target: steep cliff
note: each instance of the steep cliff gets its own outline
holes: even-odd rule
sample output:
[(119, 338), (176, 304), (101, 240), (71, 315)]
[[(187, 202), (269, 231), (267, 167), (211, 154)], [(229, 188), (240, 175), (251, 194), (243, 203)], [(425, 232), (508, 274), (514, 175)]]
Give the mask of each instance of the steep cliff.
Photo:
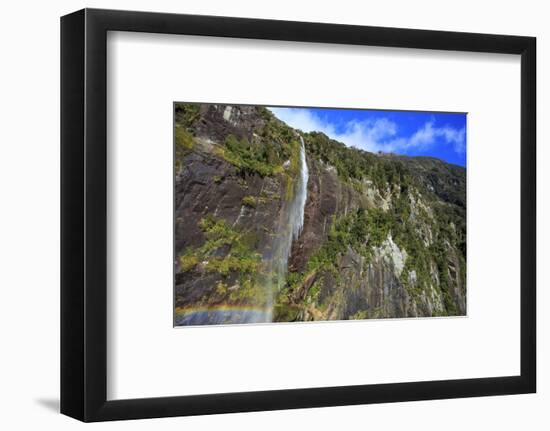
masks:
[(303, 133), (284, 124), (263, 107), (175, 104), (175, 300), (177, 325), (427, 316), (464, 315), (466, 310), (466, 169), (435, 159), (373, 154), (347, 147), (320, 133)]

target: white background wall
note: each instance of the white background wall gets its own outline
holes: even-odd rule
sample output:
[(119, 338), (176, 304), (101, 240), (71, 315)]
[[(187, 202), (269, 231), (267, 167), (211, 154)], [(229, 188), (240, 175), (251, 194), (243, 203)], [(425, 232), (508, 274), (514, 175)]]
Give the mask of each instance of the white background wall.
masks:
[[(51, 429), (73, 429), (84, 425), (58, 414), (59, 312), (59, 16), (84, 7), (95, 7), (283, 19), (446, 30), (532, 35), (538, 37), (538, 143), (538, 199), (539, 237), (538, 330), (538, 393), (534, 395), (466, 399), (213, 416), (124, 422), (94, 425), (98, 430), (113, 427), (132, 429), (202, 429), (218, 428), (246, 430), (259, 429), (304, 429), (331, 430), (344, 428), (449, 430), (488, 429), (510, 430), (519, 428), (542, 430), (550, 427), (550, 375), (547, 364), (550, 358), (550, 317), (544, 314), (550, 299), (544, 289), (549, 277), (547, 251), (550, 231), (542, 222), (549, 212), (550, 196), (544, 194), (549, 178), (542, 168), (550, 162), (550, 155), (541, 144), (549, 138), (549, 126), (543, 123), (550, 98), (550, 89), (543, 76), (548, 75), (550, 34), (543, 2), (533, 0), (486, 2), (463, 0), (459, 2), (388, 0), (382, 2), (277, 0), (269, 2), (237, 0), (206, 0), (189, 2), (149, 1), (54, 1), (47, 2), (18, 1), (5, 4), (2, 11), (0, 66), (0, 193), (2, 205), (0, 211), (0, 424), (7, 429), (27, 429), (32, 426)], [(493, 142), (495, 157), (498, 161), (498, 142)]]

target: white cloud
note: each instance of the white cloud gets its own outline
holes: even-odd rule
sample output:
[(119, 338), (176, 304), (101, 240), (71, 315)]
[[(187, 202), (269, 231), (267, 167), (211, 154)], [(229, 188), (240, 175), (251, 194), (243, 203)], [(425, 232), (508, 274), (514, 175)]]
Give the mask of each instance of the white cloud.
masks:
[(322, 120), (318, 115), (316, 115), (307, 109), (295, 108), (269, 108), (275, 115), (278, 118), (292, 127), (299, 129), (305, 132), (317, 131), (322, 132), (331, 137), (336, 134), (335, 130), (335, 126), (327, 121)]
[(325, 133), (326, 135), (347, 145), (373, 152), (402, 152), (413, 149), (427, 149), (437, 143), (439, 137), (447, 144), (452, 144), (456, 153), (463, 154), (465, 150), (465, 128), (457, 129), (449, 126), (435, 127), (433, 120), (427, 122), (413, 134), (407, 137), (398, 137), (398, 126), (395, 122), (383, 117), (371, 120), (358, 121), (354, 120), (341, 125), (336, 125), (307, 109), (299, 108), (269, 108), (277, 117), (292, 127), (300, 129), (305, 132), (317, 131)]
[(423, 127), (419, 129), (408, 139), (407, 138), (403, 144), (405, 149), (413, 147), (414, 148), (424, 149), (436, 144), (436, 139), (440, 137), (444, 139), (445, 143), (449, 143), (453, 145), (454, 150), (458, 153), (462, 153), (465, 149), (465, 129), (456, 129), (449, 126), (439, 127), (434, 127), (434, 122), (429, 120)]

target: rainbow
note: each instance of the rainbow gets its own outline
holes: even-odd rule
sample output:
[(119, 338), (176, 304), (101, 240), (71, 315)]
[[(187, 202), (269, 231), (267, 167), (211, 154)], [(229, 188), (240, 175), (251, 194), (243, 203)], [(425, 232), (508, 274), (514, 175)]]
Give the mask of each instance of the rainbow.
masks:
[(227, 324), (252, 323), (260, 323), (271, 322), (271, 310), (253, 305), (223, 304), (217, 305), (193, 307), (177, 307), (175, 310), (175, 326), (196, 325)]
[(189, 313), (200, 312), (225, 311), (232, 311), (236, 312), (243, 311), (249, 312), (250, 311), (256, 312), (267, 313), (268, 309), (252, 305), (248, 305), (244, 304), (243, 305), (229, 304), (221, 304), (217, 305), (196, 307), (176, 307), (175, 311), (177, 315), (184, 315)]

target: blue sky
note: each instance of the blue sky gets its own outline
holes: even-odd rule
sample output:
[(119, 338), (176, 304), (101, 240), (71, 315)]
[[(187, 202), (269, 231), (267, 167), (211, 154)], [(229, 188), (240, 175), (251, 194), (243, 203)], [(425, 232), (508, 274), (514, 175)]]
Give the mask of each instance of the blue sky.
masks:
[(291, 108), (269, 107), (272, 112), (280, 119), (292, 127), (300, 129), (305, 132), (320, 131), (332, 138), (351, 146), (372, 152), (384, 151), (413, 156), (432, 156), (460, 166), (466, 166), (466, 113), (445, 113), (406, 111), (361, 110), (312, 108)]

